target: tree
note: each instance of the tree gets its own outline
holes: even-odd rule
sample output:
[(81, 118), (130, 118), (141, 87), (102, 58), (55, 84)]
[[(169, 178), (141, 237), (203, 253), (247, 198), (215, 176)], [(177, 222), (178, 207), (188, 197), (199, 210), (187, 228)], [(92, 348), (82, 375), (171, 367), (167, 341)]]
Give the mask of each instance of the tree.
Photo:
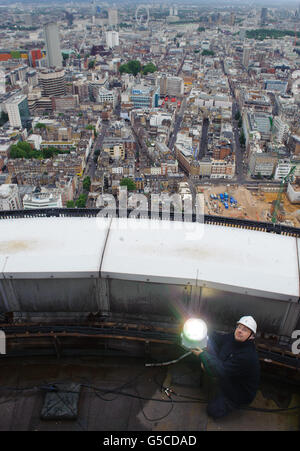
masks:
[(19, 148), (27, 152), (30, 152), (32, 149), (31, 145), (29, 143), (25, 142), (19, 142), (18, 145)]
[(273, 118), (271, 117), (269, 117), (270, 124), (271, 130), (273, 127)]
[(130, 178), (123, 178), (120, 182), (120, 186), (126, 186), (128, 191), (132, 191), (137, 189), (136, 186), (135, 182)]
[(10, 149), (10, 158), (14, 159), (17, 158), (27, 158), (26, 151), (19, 148), (18, 145), (12, 145)]
[(128, 65), (126, 64), (121, 65), (119, 67), (119, 71), (121, 74), (125, 73), (129, 73)]
[(243, 130), (242, 130), (239, 141), (240, 141), (241, 146), (244, 147), (246, 142), (245, 137)]
[(120, 65), (119, 70), (120, 73), (129, 73), (134, 75), (135, 77), (142, 69), (141, 63), (137, 60), (132, 60), (122, 65)]
[(8, 114), (3, 111), (1, 112), (0, 121), (0, 127), (5, 124), (8, 121), (9, 117), (8, 119)]
[(28, 158), (37, 157), (35, 154), (36, 151), (33, 151), (33, 150), (29, 143), (20, 141), (16, 144), (18, 145), (12, 145), (10, 149), (10, 157), (14, 159), (15, 158)]
[(202, 53), (203, 56), (214, 56), (214, 52), (210, 50), (203, 50)]
[(35, 128), (40, 129), (46, 129), (46, 125), (43, 123), (37, 123), (35, 126)]
[(85, 128), (88, 130), (94, 130), (95, 132), (95, 128), (96, 129), (94, 125), (90, 124), (88, 124)]
[(137, 60), (133, 60), (128, 63), (129, 70), (130, 68), (130, 73), (132, 73), (135, 77), (141, 70), (141, 63)]
[(75, 204), (74, 200), (70, 200), (72, 201), (67, 201), (67, 208), (75, 208)]
[(54, 152), (52, 148), (50, 147), (43, 149), (43, 158), (48, 159), (52, 158), (54, 154)]
[[(295, 36), (295, 32), (293, 30), (289, 30), (267, 29), (254, 29), (252, 30), (247, 30), (246, 33), (246, 37), (251, 39), (262, 40), (269, 38), (275, 39), (279, 39), (285, 36), (290, 36), (294, 37)], [(300, 37), (300, 32), (296, 32), (296, 37)]]
[(84, 178), (83, 183), (83, 188), (85, 191), (89, 191), (90, 189), (91, 184), (91, 180), (89, 176), (88, 176)]
[(87, 199), (87, 195), (85, 194), (81, 194), (77, 200), (76, 200), (75, 204), (77, 208), (85, 208)]
[(147, 75), (149, 73), (155, 73), (153, 72), (157, 71), (157, 68), (153, 63), (149, 63), (144, 66), (143, 65), (142, 71), (144, 75)]

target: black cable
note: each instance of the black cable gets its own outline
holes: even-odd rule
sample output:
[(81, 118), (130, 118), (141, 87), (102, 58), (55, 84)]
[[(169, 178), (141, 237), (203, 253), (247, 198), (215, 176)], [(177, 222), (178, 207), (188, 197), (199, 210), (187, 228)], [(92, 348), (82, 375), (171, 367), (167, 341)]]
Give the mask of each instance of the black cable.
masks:
[[(131, 394), (131, 393), (120, 391), (113, 389), (108, 390), (88, 384), (79, 384), (83, 387), (92, 389), (94, 391), (103, 391), (106, 393), (113, 393), (147, 401), (152, 401), (165, 403), (170, 401), (156, 398), (148, 398), (143, 396)], [(300, 409), (300, 405), (297, 406), (284, 408), (268, 409), (261, 408), (248, 406), (249, 407), (239, 407), (238, 410), (245, 410), (261, 412), (270, 413), (282, 412), (287, 411), (291, 411)], [(190, 403), (207, 403), (207, 400), (191, 397), (187, 395), (176, 394), (176, 396), (186, 398), (191, 400), (172, 400), (173, 404)], [(33, 388), (46, 390), (47, 386), (34, 386), (25, 388), (13, 387), (5, 387), (1, 386), (0, 390), (6, 390), (21, 391), (32, 390)], [(78, 393), (78, 392), (62, 390), (67, 393)], [(53, 391), (53, 384), (49, 384), (49, 389)]]
[[(112, 390), (110, 389), (105, 392), (104, 395), (111, 393), (116, 393), (116, 390), (121, 390), (127, 386), (129, 386), (134, 382), (142, 375), (144, 374), (145, 370), (144, 370), (141, 372), (131, 380), (126, 382), (120, 386)], [(95, 394), (101, 399), (105, 401), (113, 401), (117, 399), (119, 395), (119, 393), (118, 392), (117, 396), (112, 399), (107, 399), (102, 396), (99, 394), (94, 390)]]
[(138, 391), (136, 387), (135, 386), (135, 391), (136, 391), (140, 402), (141, 408), (143, 415), (147, 421), (152, 422), (160, 421), (166, 418), (172, 411), (174, 407), (173, 401), (170, 395), (169, 400), (170, 401), (165, 400), (165, 402), (171, 402), (171, 407), (167, 413), (160, 417), (156, 418), (149, 418), (146, 414), (144, 408), (142, 404), (142, 397), (140, 396)]
[[(121, 395), (130, 397), (147, 401), (152, 401), (165, 403), (170, 401), (157, 398), (150, 398), (138, 395), (136, 395), (126, 392), (119, 392), (111, 390), (111, 393), (117, 393)], [(87, 385), (83, 385), (84, 387), (94, 389), (92, 390), (101, 391), (105, 391), (99, 387), (98, 387)], [(177, 401), (173, 400), (174, 403), (191, 403), (202, 402), (200, 401)]]
[(189, 351), (182, 355), (178, 358), (171, 361), (164, 362), (158, 363), (147, 363), (144, 365), (148, 367), (153, 366), (166, 366), (177, 363), (177, 362), (186, 357), (192, 354), (192, 351)]

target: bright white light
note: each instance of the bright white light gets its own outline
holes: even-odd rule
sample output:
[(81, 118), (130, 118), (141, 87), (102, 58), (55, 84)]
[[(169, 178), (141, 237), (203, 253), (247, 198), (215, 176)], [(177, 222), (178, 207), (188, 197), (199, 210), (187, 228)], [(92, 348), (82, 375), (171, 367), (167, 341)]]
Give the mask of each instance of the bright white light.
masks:
[(207, 327), (204, 321), (200, 319), (192, 318), (188, 320), (187, 320), (185, 324), (184, 323), (183, 333), (185, 337), (189, 340), (196, 341), (200, 341), (204, 339), (207, 335)]

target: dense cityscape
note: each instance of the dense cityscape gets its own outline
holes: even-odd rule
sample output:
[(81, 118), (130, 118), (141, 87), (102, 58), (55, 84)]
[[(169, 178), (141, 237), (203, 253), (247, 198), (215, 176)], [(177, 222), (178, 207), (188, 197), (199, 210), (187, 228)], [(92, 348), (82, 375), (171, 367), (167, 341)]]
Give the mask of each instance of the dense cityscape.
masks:
[(300, 197), (300, 85), (300, 5), (241, 5), (222, 3), (210, 6), (203, 4), (109, 4), (94, 2), (51, 4), (1, 4), (0, 90), (1, 127), (0, 132), (0, 209), (5, 210), (65, 207), (70, 208), (95, 208), (102, 204), (105, 193), (117, 196), (121, 189), (147, 196), (179, 194), (183, 200), (194, 199), (198, 193), (204, 193), (206, 214), (278, 222), (298, 227), (300, 223), (299, 207)]

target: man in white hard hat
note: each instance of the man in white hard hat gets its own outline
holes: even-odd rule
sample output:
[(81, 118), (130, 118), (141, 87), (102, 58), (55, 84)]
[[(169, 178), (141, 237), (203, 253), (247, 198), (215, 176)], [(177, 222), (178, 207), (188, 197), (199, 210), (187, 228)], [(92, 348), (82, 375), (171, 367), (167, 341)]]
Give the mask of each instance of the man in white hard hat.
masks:
[(257, 329), (257, 325), (252, 316), (243, 316), (237, 323), (234, 333), (227, 334), (223, 334), (215, 332), (210, 335), (207, 348), (193, 351), (195, 355), (200, 357), (202, 363), (207, 373), (217, 378), (218, 392), (216, 396), (208, 402), (207, 411), (208, 415), (216, 419), (223, 417), (233, 410), (251, 403), (255, 397), (259, 385), (260, 371), (259, 360), (254, 341)]
[(237, 327), (236, 327), (234, 335), (235, 335), (235, 340), (243, 342), (249, 340), (254, 340), (257, 329), (257, 325), (255, 321), (252, 316), (243, 316), (237, 323)]

